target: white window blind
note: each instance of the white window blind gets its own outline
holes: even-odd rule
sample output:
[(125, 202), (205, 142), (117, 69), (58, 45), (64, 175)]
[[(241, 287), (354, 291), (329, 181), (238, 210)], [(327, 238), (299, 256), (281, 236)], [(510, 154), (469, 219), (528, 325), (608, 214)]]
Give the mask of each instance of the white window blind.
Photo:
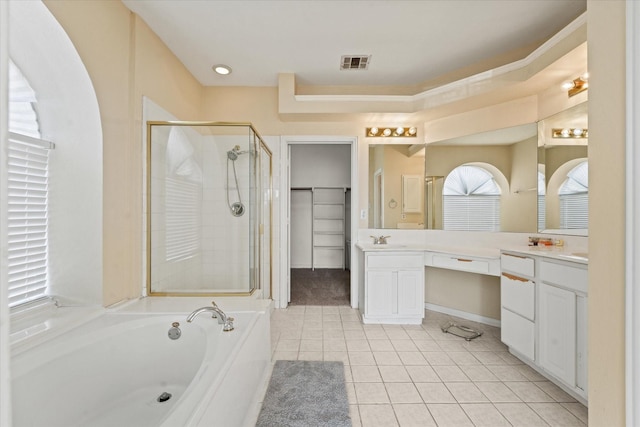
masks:
[(41, 140), (13, 133), (9, 133), (8, 154), (8, 246), (9, 306), (11, 307), (45, 297), (47, 288), (47, 267), (48, 259), (47, 238), (48, 216), (48, 173), (49, 151), (53, 144)]
[(583, 161), (576, 166), (567, 174), (567, 178), (559, 188), (560, 216), (560, 227), (566, 229), (584, 229), (588, 228), (588, 161)]
[(463, 165), (454, 169), (445, 180), (443, 190), (443, 226), (444, 230), (461, 231), (500, 231), (500, 190), (492, 174), (484, 168), (468, 165)]
[(190, 258), (200, 251), (201, 197), (201, 184), (184, 179), (167, 177), (165, 181), (165, 209), (166, 225), (165, 244), (167, 261), (175, 261)]

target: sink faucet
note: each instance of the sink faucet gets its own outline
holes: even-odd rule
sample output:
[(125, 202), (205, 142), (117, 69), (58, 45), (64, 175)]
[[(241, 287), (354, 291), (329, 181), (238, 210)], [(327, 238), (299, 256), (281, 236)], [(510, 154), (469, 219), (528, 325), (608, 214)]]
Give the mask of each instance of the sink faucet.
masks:
[(195, 317), (200, 314), (204, 312), (212, 312), (212, 318), (218, 318), (218, 323), (223, 325), (223, 331), (232, 331), (234, 328), (233, 322), (234, 318), (226, 315), (217, 305), (214, 300), (212, 302), (212, 306), (208, 306), (199, 308), (189, 314), (187, 318), (187, 322), (192, 322)]
[(373, 243), (374, 245), (383, 244), (387, 244), (387, 240), (385, 240), (391, 237), (392, 236), (386, 236), (382, 235), (378, 237), (374, 236), (369, 236), (373, 238)]

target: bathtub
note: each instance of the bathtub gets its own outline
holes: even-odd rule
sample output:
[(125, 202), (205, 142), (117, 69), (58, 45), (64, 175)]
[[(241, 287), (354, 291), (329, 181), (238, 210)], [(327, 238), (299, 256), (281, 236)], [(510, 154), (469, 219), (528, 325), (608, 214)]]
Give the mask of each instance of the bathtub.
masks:
[[(231, 311), (226, 314), (235, 317), (233, 332), (223, 332), (220, 324), (207, 313), (200, 314), (191, 324), (186, 322), (186, 316), (191, 310), (180, 313), (137, 313), (131, 310), (108, 312), (24, 352), (13, 355), (11, 363), (12, 379), (13, 427), (72, 426), (118, 427), (249, 426), (255, 422), (270, 365), (269, 311)], [(180, 323), (181, 337), (175, 340), (168, 338), (168, 332), (175, 321)], [(201, 305), (192, 305), (193, 310)]]

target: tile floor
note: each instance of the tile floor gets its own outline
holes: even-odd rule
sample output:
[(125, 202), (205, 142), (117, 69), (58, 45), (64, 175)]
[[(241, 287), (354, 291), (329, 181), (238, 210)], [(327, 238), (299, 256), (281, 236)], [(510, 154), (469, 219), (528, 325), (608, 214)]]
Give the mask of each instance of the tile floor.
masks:
[[(343, 361), (353, 427), (430, 426), (587, 426), (587, 408), (509, 353), (501, 342), (499, 329), (428, 311), (422, 325), (363, 325), (358, 311), (346, 306), (290, 306), (290, 308), (273, 311), (271, 325), (273, 360), (322, 360)], [(442, 332), (439, 325), (450, 319), (481, 330), (485, 333), (471, 342)]]

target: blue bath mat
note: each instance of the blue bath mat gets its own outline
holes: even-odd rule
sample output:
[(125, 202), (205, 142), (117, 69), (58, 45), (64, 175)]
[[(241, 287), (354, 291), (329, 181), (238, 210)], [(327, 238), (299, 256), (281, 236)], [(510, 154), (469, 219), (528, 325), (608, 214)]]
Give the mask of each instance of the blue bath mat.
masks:
[(345, 383), (343, 362), (301, 361), (289, 361), (279, 360), (276, 361), (256, 426), (261, 427), (312, 427), (316, 426), (335, 427), (350, 427), (349, 406)]

